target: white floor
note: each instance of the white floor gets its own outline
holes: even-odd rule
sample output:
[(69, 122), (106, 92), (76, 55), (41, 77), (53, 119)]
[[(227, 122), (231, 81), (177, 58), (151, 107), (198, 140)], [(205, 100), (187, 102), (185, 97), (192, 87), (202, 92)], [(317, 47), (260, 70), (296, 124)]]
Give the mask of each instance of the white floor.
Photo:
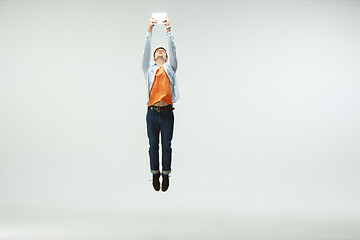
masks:
[(360, 221), (348, 218), (302, 217), (275, 217), (234, 214), (187, 212), (160, 213), (125, 211), (110, 212), (100, 211), (40, 211), (18, 211), (2, 209), (0, 219), (0, 240), (33, 240), (49, 240), (53, 239), (60, 240), (105, 240), (109, 239), (144, 240), (185, 240), (240, 239), (253, 240), (262, 239), (291, 240), (295, 239), (308, 240), (318, 239), (347, 240), (360, 240)]

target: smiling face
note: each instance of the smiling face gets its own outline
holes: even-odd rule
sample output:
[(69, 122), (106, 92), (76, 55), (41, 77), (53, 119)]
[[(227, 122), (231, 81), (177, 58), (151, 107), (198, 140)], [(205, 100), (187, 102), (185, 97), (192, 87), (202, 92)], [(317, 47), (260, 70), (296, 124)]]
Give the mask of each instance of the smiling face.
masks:
[(167, 61), (167, 54), (166, 50), (162, 47), (157, 48), (154, 52), (154, 61), (156, 62), (158, 59), (163, 61)]

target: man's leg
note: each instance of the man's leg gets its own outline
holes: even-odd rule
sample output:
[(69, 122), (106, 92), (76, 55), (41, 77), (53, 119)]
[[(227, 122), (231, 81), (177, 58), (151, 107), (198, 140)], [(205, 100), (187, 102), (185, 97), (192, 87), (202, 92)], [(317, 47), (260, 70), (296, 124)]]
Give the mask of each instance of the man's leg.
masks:
[(153, 173), (153, 186), (156, 191), (159, 191), (160, 187), (159, 176), (160, 178), (159, 167), (159, 140), (160, 124), (159, 120), (160, 116), (159, 115), (160, 113), (154, 111), (148, 110), (146, 118), (147, 124), (147, 132), (149, 140), (149, 146), (150, 144), (149, 151), (150, 165), (151, 173)]
[(171, 143), (173, 135), (174, 121), (174, 116), (173, 111), (169, 111), (171, 112), (162, 112), (162, 115), (160, 127), (161, 134), (162, 152), (162, 172), (163, 176), (162, 191), (166, 191), (169, 185), (169, 180), (168, 176), (171, 171), (172, 152)]

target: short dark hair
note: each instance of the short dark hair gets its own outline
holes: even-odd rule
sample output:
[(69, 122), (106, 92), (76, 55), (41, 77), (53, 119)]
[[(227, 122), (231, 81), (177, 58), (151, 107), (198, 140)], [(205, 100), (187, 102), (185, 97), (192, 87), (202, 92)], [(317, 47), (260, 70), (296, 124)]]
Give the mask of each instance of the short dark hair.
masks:
[(158, 49), (162, 49), (165, 50), (166, 56), (167, 57), (168, 57), (166, 49), (163, 47), (159, 47), (154, 50), (153, 57), (155, 57), (155, 53)]

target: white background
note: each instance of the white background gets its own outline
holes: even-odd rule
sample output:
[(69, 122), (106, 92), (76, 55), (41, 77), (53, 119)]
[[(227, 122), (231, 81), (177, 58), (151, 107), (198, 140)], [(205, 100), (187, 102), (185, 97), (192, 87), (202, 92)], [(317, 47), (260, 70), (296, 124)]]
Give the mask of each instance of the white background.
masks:
[[(360, 214), (360, 123), (360, 1), (301, 0), (297, 1), (144, 1), (30, 1), (1, 0), (0, 5), (0, 206), (3, 224), (9, 223), (9, 219), (24, 220), (25, 213), (56, 212), (79, 211), (89, 213), (124, 212), (136, 219), (134, 212), (158, 217), (165, 213), (185, 225), (181, 214), (224, 216), (234, 218), (249, 217), (262, 219), (264, 226), (276, 217), (310, 219), (340, 220), (325, 227), (328, 238), (360, 238), (358, 229)], [(179, 82), (181, 97), (176, 104), (172, 173), (169, 190), (165, 193), (152, 190), (145, 119), (146, 111), (146, 84), (141, 68), (141, 59), (148, 22), (153, 12), (167, 12), (170, 19), (177, 49)], [(167, 45), (164, 25), (154, 27), (152, 48)], [(20, 238), (15, 224), (7, 227), (7, 237)], [(227, 223), (218, 223), (217, 228), (235, 237), (237, 227), (233, 227), (234, 235), (223, 228)], [(343, 231), (328, 231), (339, 225)], [(149, 219), (143, 216), (143, 226), (149, 226), (144, 219)], [(319, 236), (310, 231), (308, 237)], [(30, 239), (25, 230), (23, 239)]]

